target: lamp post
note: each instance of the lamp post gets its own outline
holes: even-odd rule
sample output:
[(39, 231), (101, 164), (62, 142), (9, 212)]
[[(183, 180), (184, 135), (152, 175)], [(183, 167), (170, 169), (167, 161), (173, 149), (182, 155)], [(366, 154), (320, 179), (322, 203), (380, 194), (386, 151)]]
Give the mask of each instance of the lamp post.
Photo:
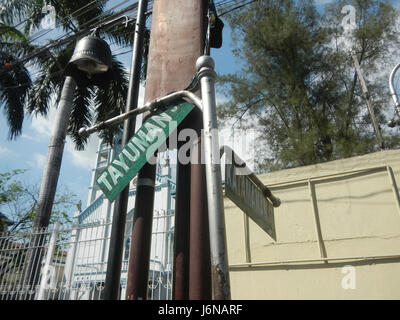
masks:
[(24, 275), (25, 282), (33, 288), (38, 282), (39, 268), (42, 255), (41, 247), (44, 243), (44, 234), (37, 231), (42, 230), (48, 226), (50, 218), (60, 171), (66, 135), (72, 108), (74, 94), (77, 85), (82, 86), (94, 84), (100, 86), (106, 84), (111, 77), (111, 51), (107, 43), (98, 37), (95, 30), (92, 35), (82, 38), (77, 44), (65, 71), (66, 76), (61, 94), (56, 116), (53, 132), (49, 143), (46, 164), (44, 169), (36, 212), (34, 220), (34, 228), (38, 233), (31, 238), (31, 246), (32, 250), (28, 252), (26, 268)]

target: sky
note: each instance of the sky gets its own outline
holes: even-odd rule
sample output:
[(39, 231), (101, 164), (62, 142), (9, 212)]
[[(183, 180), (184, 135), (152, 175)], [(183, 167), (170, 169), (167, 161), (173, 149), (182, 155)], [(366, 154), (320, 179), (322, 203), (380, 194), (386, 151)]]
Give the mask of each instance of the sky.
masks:
[[(8, 129), (2, 109), (0, 112), (0, 172), (5, 172), (17, 169), (28, 169), (23, 178), (30, 183), (35, 183), (40, 184), (46, 159), (48, 144), (53, 129), (52, 125), (56, 110), (52, 107), (47, 117), (38, 117), (26, 115), (24, 122), (22, 135), (15, 140), (8, 140)], [(77, 195), (77, 198), (81, 200), (84, 208), (86, 207), (88, 192), (88, 188), (90, 184), (92, 171), (96, 157), (98, 138), (94, 135), (92, 135), (84, 151), (76, 151), (73, 144), (68, 137), (65, 146), (60, 175), (58, 184), (65, 187)], [(230, 35), (230, 29), (226, 21), (223, 33), (223, 45), (221, 49), (212, 49), (211, 55), (215, 61), (216, 66), (215, 70), (219, 74), (233, 73), (240, 68), (240, 62), (233, 57)], [(224, 143), (234, 147), (237, 152), (245, 161), (249, 161), (250, 167), (252, 155), (247, 146), (238, 146), (232, 139), (232, 131), (228, 128), (222, 130), (220, 133)], [(129, 70), (131, 56), (129, 53), (119, 57), (126, 67)], [(316, 2), (321, 11), (324, 5), (331, 2), (330, 0), (317, 0)], [(224, 99), (217, 90), (217, 100)], [(393, 1), (393, 4), (398, 7), (400, 3), (400, 0)], [(143, 98), (143, 89), (140, 95)], [(116, 0), (112, 0), (111, 4)], [(50, 32), (49, 37), (52, 36)]]
[[(3, 111), (0, 109), (0, 172), (5, 172), (17, 169), (27, 169), (24, 178), (30, 183), (41, 185), (40, 184), (46, 160), (48, 145), (53, 129), (53, 125), (56, 112), (56, 108), (52, 107), (47, 117), (39, 116), (25, 115), (22, 132), (21, 136), (14, 140), (8, 140), (8, 128)], [(84, 208), (86, 207), (92, 172), (95, 162), (96, 153), (99, 140), (96, 135), (92, 135), (84, 151), (76, 151), (70, 138), (67, 137), (59, 178), (58, 187), (63, 186), (77, 195), (77, 198), (81, 200)], [(216, 70), (219, 74), (225, 71), (233, 72), (236, 65), (230, 47), (230, 31), (226, 23), (223, 36), (224, 40), (222, 49), (212, 49), (212, 55), (216, 63)], [(131, 54), (129, 53), (118, 57), (124, 64), (128, 71), (130, 67)], [(58, 34), (54, 31), (49, 33), (35, 42), (45, 44), (45, 40), (57, 38)], [(144, 93), (143, 88), (140, 92), (140, 99), (143, 99)], [(120, 1), (114, 0), (109, 2), (111, 6)], [(114, 48), (120, 52), (125, 52), (127, 49)], [(143, 102), (139, 102), (139, 107), (141, 106)], [(35, 38), (35, 32), (31, 38)], [(37, 34), (40, 35), (40, 29)]]

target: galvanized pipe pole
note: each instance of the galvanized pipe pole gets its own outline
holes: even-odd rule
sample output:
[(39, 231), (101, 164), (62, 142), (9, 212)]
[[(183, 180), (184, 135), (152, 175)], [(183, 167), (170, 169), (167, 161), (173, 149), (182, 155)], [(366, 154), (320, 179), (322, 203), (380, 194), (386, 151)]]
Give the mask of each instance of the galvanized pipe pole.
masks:
[(231, 298), (226, 243), (223, 196), (219, 146), (214, 83), (216, 75), (214, 71), (214, 60), (209, 56), (202, 56), (197, 60), (196, 65), (201, 86), (201, 92), (203, 104), (204, 146), (208, 206), (211, 258), (211, 267), (213, 287), (213, 299), (218, 300), (228, 300)]
[[(103, 300), (118, 300), (120, 291), (120, 279), (122, 260), (127, 208), (129, 195), (129, 184), (117, 197), (114, 204), (114, 208), (111, 233), (104, 293)], [(126, 113), (137, 108), (142, 61), (144, 37), (146, 17), (145, 15), (148, 5), (148, 0), (139, 0), (135, 29), (131, 64), (129, 85), (126, 106)], [(125, 119), (123, 134), (121, 143), (124, 147), (135, 132), (135, 126), (136, 118), (132, 119)]]

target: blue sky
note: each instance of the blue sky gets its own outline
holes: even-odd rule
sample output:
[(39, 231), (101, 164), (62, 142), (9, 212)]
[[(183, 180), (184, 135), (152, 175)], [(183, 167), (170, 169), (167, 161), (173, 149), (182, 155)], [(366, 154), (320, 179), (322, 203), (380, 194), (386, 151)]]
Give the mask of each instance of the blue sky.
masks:
[[(48, 144), (52, 130), (52, 125), (55, 114), (55, 108), (51, 108), (49, 115), (45, 118), (26, 115), (23, 126), (23, 134), (15, 140), (7, 140), (8, 130), (4, 115), (1, 110), (0, 121), (0, 172), (4, 172), (16, 169), (28, 169), (24, 177), (31, 183), (35, 183), (40, 184), (46, 159)], [(84, 208), (86, 205), (89, 184), (91, 180), (91, 174), (94, 163), (98, 140), (94, 135), (90, 139), (85, 151), (76, 151), (69, 137), (65, 146), (64, 153), (59, 180), (59, 185), (63, 185), (76, 194), (82, 202)], [(230, 43), (230, 31), (227, 25), (224, 30), (224, 43), (222, 49), (212, 49), (212, 55), (216, 62), (216, 71), (220, 73), (232, 72), (236, 64), (231, 52)], [(124, 63), (128, 70), (130, 66), (131, 53), (120, 56), (120, 60)], [(47, 35), (48, 38), (56, 38), (58, 34), (53, 32)], [(117, 52), (123, 52), (128, 49), (122, 49)], [(109, 5), (113, 5), (115, 1), (111, 1)], [(44, 43), (44, 38), (39, 39)]]
[[(46, 158), (48, 144), (52, 129), (52, 120), (55, 114), (55, 108), (53, 108), (47, 118), (39, 117), (38, 118), (26, 115), (23, 128), (23, 134), (16, 140), (10, 141), (7, 139), (8, 131), (4, 115), (1, 110), (0, 121), (0, 172), (9, 171), (15, 169), (29, 169), (25, 175), (26, 180), (30, 183), (40, 183), (41, 178)], [(92, 137), (85, 151), (75, 151), (72, 143), (68, 138), (65, 148), (59, 181), (59, 185), (63, 185), (76, 194), (82, 202), (84, 208), (86, 205), (88, 190), (91, 178), (91, 170), (94, 164), (98, 138)], [(233, 72), (238, 69), (240, 62), (233, 57), (230, 38), (230, 29), (225, 22), (223, 47), (220, 49), (212, 49), (211, 54), (216, 63), (216, 69), (217, 73), (221, 74)], [(129, 70), (131, 54), (126, 54), (120, 57)], [(321, 9), (326, 3), (333, 2), (328, 0), (320, 0), (316, 1)], [(394, 0), (392, 4), (399, 6), (400, 0)], [(229, 135), (229, 131), (225, 131), (223, 134)]]

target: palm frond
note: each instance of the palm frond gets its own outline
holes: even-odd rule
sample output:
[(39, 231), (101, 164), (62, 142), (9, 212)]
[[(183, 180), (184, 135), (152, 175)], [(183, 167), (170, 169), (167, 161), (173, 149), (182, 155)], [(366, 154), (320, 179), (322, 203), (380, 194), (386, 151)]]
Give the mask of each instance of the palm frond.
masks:
[(26, 107), (27, 113), (32, 113), (36, 115), (46, 115), (49, 109), (52, 95), (54, 92), (54, 87), (52, 86), (50, 77), (47, 72), (42, 72), (35, 80), (32, 85), (28, 93), (28, 97)]
[[(41, 71), (34, 82), (29, 92), (26, 107), (27, 112), (37, 115), (46, 115), (50, 106), (49, 104), (53, 96), (61, 91), (64, 81), (64, 70), (69, 60), (72, 53), (72, 49), (68, 47), (57, 54), (53, 55), (49, 52), (40, 59), (47, 57), (47, 61), (40, 61)], [(59, 97), (58, 95), (56, 103), (58, 106)]]
[(32, 6), (32, 0), (17, 0), (19, 1), (11, 0), (2, 0), (1, 6), (2, 4), (3, 9), (0, 13), (0, 20), (7, 25), (14, 25), (20, 21), (24, 20), (26, 16), (25, 14), (28, 9)]
[[(94, 98), (94, 102), (96, 119), (96, 123), (103, 121), (116, 116), (124, 112), (125, 111), (128, 88), (128, 75), (121, 62), (120, 62), (113, 57), (112, 65), (113, 79), (107, 87), (103, 88), (97, 88), (95, 97)], [(118, 132), (118, 127), (111, 127), (100, 132), (100, 136), (112, 145), (113, 136)]]
[(10, 39), (22, 41), (28, 41), (27, 37), (21, 32), (17, 29), (13, 27), (6, 25), (0, 22), (0, 39), (4, 39), (5, 40)]
[(89, 87), (78, 87), (76, 91), (74, 96), (73, 107), (70, 117), (70, 121), (68, 129), (68, 134), (72, 139), (75, 144), (76, 150), (83, 150), (85, 145), (87, 141), (87, 138), (84, 138), (79, 135), (78, 132), (81, 127), (86, 127), (90, 125), (92, 119), (91, 104), (93, 92), (93, 89)]
[[(15, 139), (22, 131), (22, 125), (24, 117), (24, 104), (31, 82), (29, 71), (22, 65), (16, 63), (15, 57), (3, 51), (0, 51), (0, 71), (1, 75), (0, 80), (0, 107), (3, 107), (9, 126), (9, 139)], [(6, 67), (9, 65), (14, 67)]]

